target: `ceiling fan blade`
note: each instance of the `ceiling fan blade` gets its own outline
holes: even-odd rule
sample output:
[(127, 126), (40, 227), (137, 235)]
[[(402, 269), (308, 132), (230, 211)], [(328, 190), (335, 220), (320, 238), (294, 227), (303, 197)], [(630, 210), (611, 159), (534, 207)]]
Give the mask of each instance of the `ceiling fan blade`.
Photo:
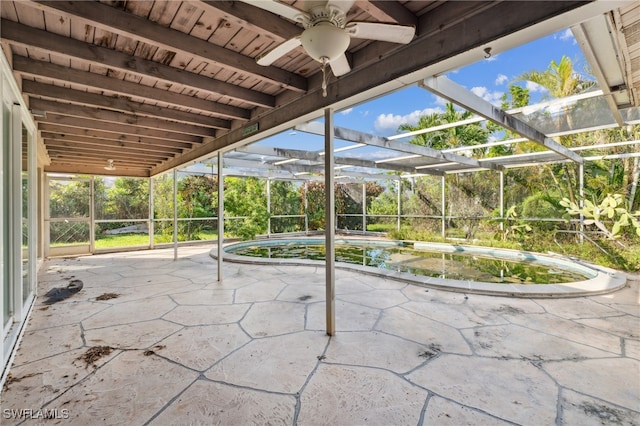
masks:
[(330, 62), (330, 64), (333, 74), (337, 77), (348, 73), (351, 69), (347, 58), (345, 54), (342, 55)]
[(260, 65), (264, 66), (268, 66), (302, 44), (301, 41), (300, 36), (288, 40), (284, 42), (267, 52), (260, 55), (256, 58), (256, 62)]
[(351, 37), (356, 38), (375, 40), (404, 44), (408, 44), (413, 38), (415, 34), (415, 28), (416, 27), (390, 24), (363, 22), (351, 22), (344, 28)]
[(296, 22), (306, 22), (309, 18), (309, 14), (303, 11), (284, 3), (281, 3), (275, 0), (242, 0), (243, 2), (262, 9)]

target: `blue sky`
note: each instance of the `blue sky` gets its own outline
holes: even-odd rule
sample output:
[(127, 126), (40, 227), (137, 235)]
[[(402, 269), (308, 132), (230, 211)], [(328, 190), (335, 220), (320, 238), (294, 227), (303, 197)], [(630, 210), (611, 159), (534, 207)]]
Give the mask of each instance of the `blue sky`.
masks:
[[(508, 91), (508, 87), (518, 75), (530, 71), (544, 71), (552, 60), (559, 61), (564, 54), (573, 61), (575, 70), (585, 75), (586, 61), (571, 32), (567, 29), (503, 53), (498, 54), (471, 65), (448, 73), (447, 77), (493, 103), (499, 104), (501, 96)], [(443, 111), (445, 102), (429, 92), (418, 87), (411, 87), (337, 113), (335, 117), (336, 125), (382, 136), (389, 136), (397, 133), (398, 126), (403, 123), (415, 124), (420, 116), (436, 111)], [(285, 132), (262, 142), (271, 145), (277, 145), (285, 147), (302, 146), (307, 150), (321, 149), (322, 141), (315, 137), (298, 133), (294, 135)], [(545, 96), (545, 91), (532, 83), (528, 85), (533, 104)], [(337, 141), (336, 147), (342, 145)]]

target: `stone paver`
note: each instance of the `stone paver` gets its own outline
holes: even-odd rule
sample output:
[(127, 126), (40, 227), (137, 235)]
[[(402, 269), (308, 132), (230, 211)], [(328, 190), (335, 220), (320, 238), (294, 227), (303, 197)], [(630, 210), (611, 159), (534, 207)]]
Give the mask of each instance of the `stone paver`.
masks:
[(554, 424), (557, 410), (558, 389), (555, 383), (542, 371), (531, 363), (526, 361), (453, 355), (443, 355), (408, 376), (409, 380), (431, 390), (437, 394), (455, 401), (463, 405), (477, 409), (504, 420), (520, 424), (543, 425)]
[(413, 386), (405, 380), (387, 371), (350, 366), (328, 365), (324, 364), (319, 367), (301, 396), (300, 425), (351, 425), (370, 424), (374, 425), (417, 424), (426, 400), (427, 392), (419, 387)]
[[(209, 257), (210, 246), (180, 247), (178, 261), (173, 261), (173, 249), (100, 255), (47, 261), (40, 272), (39, 294), (81, 278), (85, 287), (69, 299), (47, 306), (37, 299), (1, 396), (2, 424), (42, 424), (41, 420), (5, 415), (5, 410), (59, 410), (69, 415), (50, 424), (126, 424), (181, 425), (185, 424), (416, 425), (640, 425), (640, 276), (631, 276), (628, 287), (612, 294), (566, 299), (518, 299), (446, 292), (350, 271), (336, 271), (336, 336), (325, 335), (324, 268), (316, 266), (265, 266), (224, 263), (222, 284), (217, 282), (217, 262)], [(107, 293), (115, 293), (117, 297), (98, 300)]]

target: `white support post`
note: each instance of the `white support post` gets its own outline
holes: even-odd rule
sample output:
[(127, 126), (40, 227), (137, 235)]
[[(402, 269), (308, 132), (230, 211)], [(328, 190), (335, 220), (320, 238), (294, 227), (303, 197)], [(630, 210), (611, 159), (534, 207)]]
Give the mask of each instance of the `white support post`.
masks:
[(367, 229), (366, 216), (367, 205), (366, 200), (366, 182), (363, 182), (362, 187), (362, 233), (365, 234)]
[(329, 108), (324, 110), (325, 132), (325, 223), (326, 283), (326, 331), (327, 335), (334, 336), (336, 327), (335, 324), (335, 200), (333, 188), (334, 186), (334, 134), (333, 111)]
[(446, 238), (446, 209), (445, 186), (446, 182), (445, 178), (445, 174), (441, 178), (441, 214), (442, 218), (441, 225), (441, 230), (442, 238)]
[(223, 278), (223, 254), (224, 232), (224, 186), (223, 163), (223, 152), (219, 150), (218, 155), (218, 230), (218, 282), (222, 282)]
[(174, 215), (173, 222), (173, 231), (174, 253), (174, 260), (177, 260), (178, 256), (178, 207), (177, 186), (178, 188), (177, 179), (177, 169), (173, 169), (173, 196), (174, 212), (173, 217)]
[(267, 237), (270, 238), (271, 234), (271, 179), (267, 176), (266, 183), (266, 187), (267, 209), (268, 219), (267, 228)]
[(92, 255), (95, 251), (95, 198), (95, 180), (94, 176), (91, 176), (90, 181), (90, 189), (89, 212), (90, 227), (89, 230), (90, 236), (89, 243), (90, 247), (89, 250)]
[(149, 220), (148, 224), (149, 240), (149, 245), (150, 249), (154, 249), (154, 213), (155, 209), (154, 204), (154, 179), (150, 177), (149, 180)]
[(397, 231), (399, 232), (401, 228), (401, 198), (402, 182), (400, 177), (397, 181), (398, 186), (397, 195)]
[[(579, 206), (581, 210), (584, 206), (584, 167), (583, 163), (579, 163)], [(584, 241), (584, 216), (581, 212), (579, 216), (580, 225), (579, 223), (580, 235), (580, 243), (582, 244)]]
[(308, 198), (307, 194), (308, 188), (308, 181), (304, 180), (304, 212), (305, 230), (305, 234), (309, 234), (309, 229), (308, 210)]
[(501, 219), (500, 224), (500, 231), (503, 232), (505, 228), (504, 223), (504, 172), (501, 170), (500, 172), (499, 170), (500, 186), (499, 200), (500, 216)]

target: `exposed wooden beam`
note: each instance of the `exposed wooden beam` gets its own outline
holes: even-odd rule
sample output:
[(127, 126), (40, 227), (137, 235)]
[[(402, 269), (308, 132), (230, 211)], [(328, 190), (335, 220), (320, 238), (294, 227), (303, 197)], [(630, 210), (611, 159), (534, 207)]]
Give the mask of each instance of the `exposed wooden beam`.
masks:
[(124, 149), (131, 152), (146, 152), (172, 154), (177, 154), (183, 152), (183, 149), (165, 146), (145, 144), (139, 144), (128, 142), (124, 142), (106, 139), (86, 137), (75, 135), (60, 134), (53, 132), (42, 132), (41, 135), (44, 141), (50, 141), (61, 144), (65, 146), (86, 145), (104, 147), (110, 147)]
[(298, 35), (302, 32), (303, 28), (264, 10), (239, 1), (201, 0), (202, 6), (216, 9), (228, 15), (228, 19), (236, 18), (234, 20), (242, 25), (243, 27), (251, 29), (258, 33), (267, 31), (270, 34), (277, 36), (277, 39), (271, 40), (278, 42), (292, 38)]
[(128, 159), (132, 161), (156, 161), (165, 160), (174, 156), (174, 153), (170, 153), (138, 150), (135, 151), (106, 145), (102, 146), (97, 145), (72, 143), (47, 139), (46, 147), (49, 152), (56, 150), (68, 152), (76, 152), (80, 154), (89, 153), (99, 155), (103, 158), (110, 158), (114, 155), (118, 155), (123, 159)]
[(46, 123), (54, 125), (72, 127), (85, 130), (96, 130), (110, 132), (119, 135), (124, 135), (141, 136), (147, 138), (156, 138), (162, 140), (187, 142), (189, 145), (202, 143), (202, 139), (197, 136), (161, 130), (147, 129), (131, 125), (114, 123), (76, 117), (60, 115), (52, 113), (48, 113), (45, 117), (38, 118), (38, 123)]
[(158, 79), (162, 80), (164, 84), (170, 86), (176, 83), (198, 90), (259, 106), (270, 107), (275, 106), (275, 98), (270, 95), (231, 84), (216, 79), (193, 73), (139, 57), (134, 57), (118, 51), (73, 39), (17, 23), (3, 18), (0, 22), (0, 35), (4, 41), (20, 46), (36, 48), (86, 62), (90, 64), (97, 64), (120, 71)]
[(38, 77), (44, 77), (68, 84), (81, 85), (90, 88), (107, 91), (120, 95), (145, 99), (154, 102), (160, 102), (179, 107), (192, 109), (217, 115), (225, 119), (239, 119), (246, 120), (250, 118), (250, 111), (245, 109), (207, 100), (192, 96), (185, 95), (103, 75), (71, 68), (46, 62), (33, 60), (22, 56), (14, 55), (13, 60), (13, 69), (23, 75)]
[(358, 7), (374, 17), (377, 21), (387, 23), (397, 23), (403, 25), (418, 27), (418, 21), (415, 15), (400, 3), (396, 1), (384, 1), (362, 0), (357, 0), (356, 3), (357, 7)]
[(108, 165), (108, 160), (111, 159), (117, 162), (116, 166), (121, 168), (122, 167), (147, 168), (155, 162), (151, 161), (145, 161), (133, 158), (113, 158), (102, 155), (102, 156), (91, 153), (82, 156), (83, 158), (74, 157), (69, 152), (61, 151), (54, 154), (55, 158), (56, 164), (67, 163), (67, 164), (90, 165), (99, 165), (103, 168)]
[(173, 155), (162, 153), (156, 153), (148, 151), (136, 151), (128, 149), (116, 148), (108, 146), (102, 146), (75, 144), (70, 146), (68, 142), (59, 141), (47, 139), (45, 142), (50, 155), (56, 152), (66, 152), (79, 154), (83, 156), (87, 154), (94, 154), (104, 158), (117, 158), (144, 161), (151, 161), (155, 162), (162, 161), (172, 157)]
[(188, 135), (207, 137), (214, 137), (216, 134), (216, 129), (207, 127), (161, 119), (153, 117), (140, 116), (122, 112), (96, 108), (35, 98), (30, 97), (30, 106), (32, 110), (39, 110), (48, 113), (50, 112), (71, 117), (84, 118), (111, 123), (126, 124), (138, 127), (142, 129), (155, 129), (187, 134)]
[(421, 85), (433, 93), (485, 118), (538, 144), (580, 164), (584, 161), (581, 156), (573, 152), (523, 121), (515, 117), (508, 114), (500, 108), (495, 106), (461, 86), (443, 76), (425, 78)]
[(132, 101), (117, 97), (106, 96), (67, 88), (28, 80), (23, 80), (23, 92), (33, 96), (41, 96), (47, 98), (67, 101), (78, 104), (109, 109), (118, 111), (168, 119), (188, 123), (208, 126), (223, 129), (229, 129), (231, 126), (229, 121), (213, 117), (198, 114), (194, 114), (179, 110), (166, 108)]
[(274, 67), (262, 67), (252, 58), (170, 28), (155, 23), (147, 19), (101, 3), (92, 2), (62, 1), (37, 1), (40, 5), (50, 8), (69, 17), (78, 17), (88, 21), (101, 28), (122, 35), (170, 50), (180, 51), (204, 61), (227, 68), (231, 68), (241, 74), (251, 74), (262, 79), (268, 80), (275, 85), (282, 86), (295, 91), (303, 92), (307, 90), (307, 83), (306, 79), (296, 74)]
[(131, 165), (139, 165), (147, 167), (159, 164), (166, 160), (168, 157), (141, 158), (132, 156), (125, 153), (106, 153), (94, 150), (81, 148), (74, 148), (54, 147), (48, 150), (53, 162), (60, 158), (70, 159), (75, 158), (80, 164), (91, 159), (98, 160), (102, 160), (106, 165), (107, 159), (124, 162)]
[(172, 141), (164, 139), (153, 138), (149, 138), (142, 136), (128, 135), (120, 133), (108, 132), (84, 128), (80, 128), (65, 126), (58, 124), (41, 123), (37, 125), (40, 131), (65, 135), (73, 135), (89, 137), (93, 138), (149, 145), (154, 146), (165, 146), (184, 149), (189, 149), (196, 144), (188, 142)]
[(104, 170), (103, 166), (95, 165), (81, 165), (70, 163), (65, 161), (52, 165), (45, 166), (44, 171), (48, 173), (79, 174), (105, 176), (122, 176), (146, 178), (150, 176), (148, 168), (136, 167), (120, 167), (114, 171), (110, 171)]

